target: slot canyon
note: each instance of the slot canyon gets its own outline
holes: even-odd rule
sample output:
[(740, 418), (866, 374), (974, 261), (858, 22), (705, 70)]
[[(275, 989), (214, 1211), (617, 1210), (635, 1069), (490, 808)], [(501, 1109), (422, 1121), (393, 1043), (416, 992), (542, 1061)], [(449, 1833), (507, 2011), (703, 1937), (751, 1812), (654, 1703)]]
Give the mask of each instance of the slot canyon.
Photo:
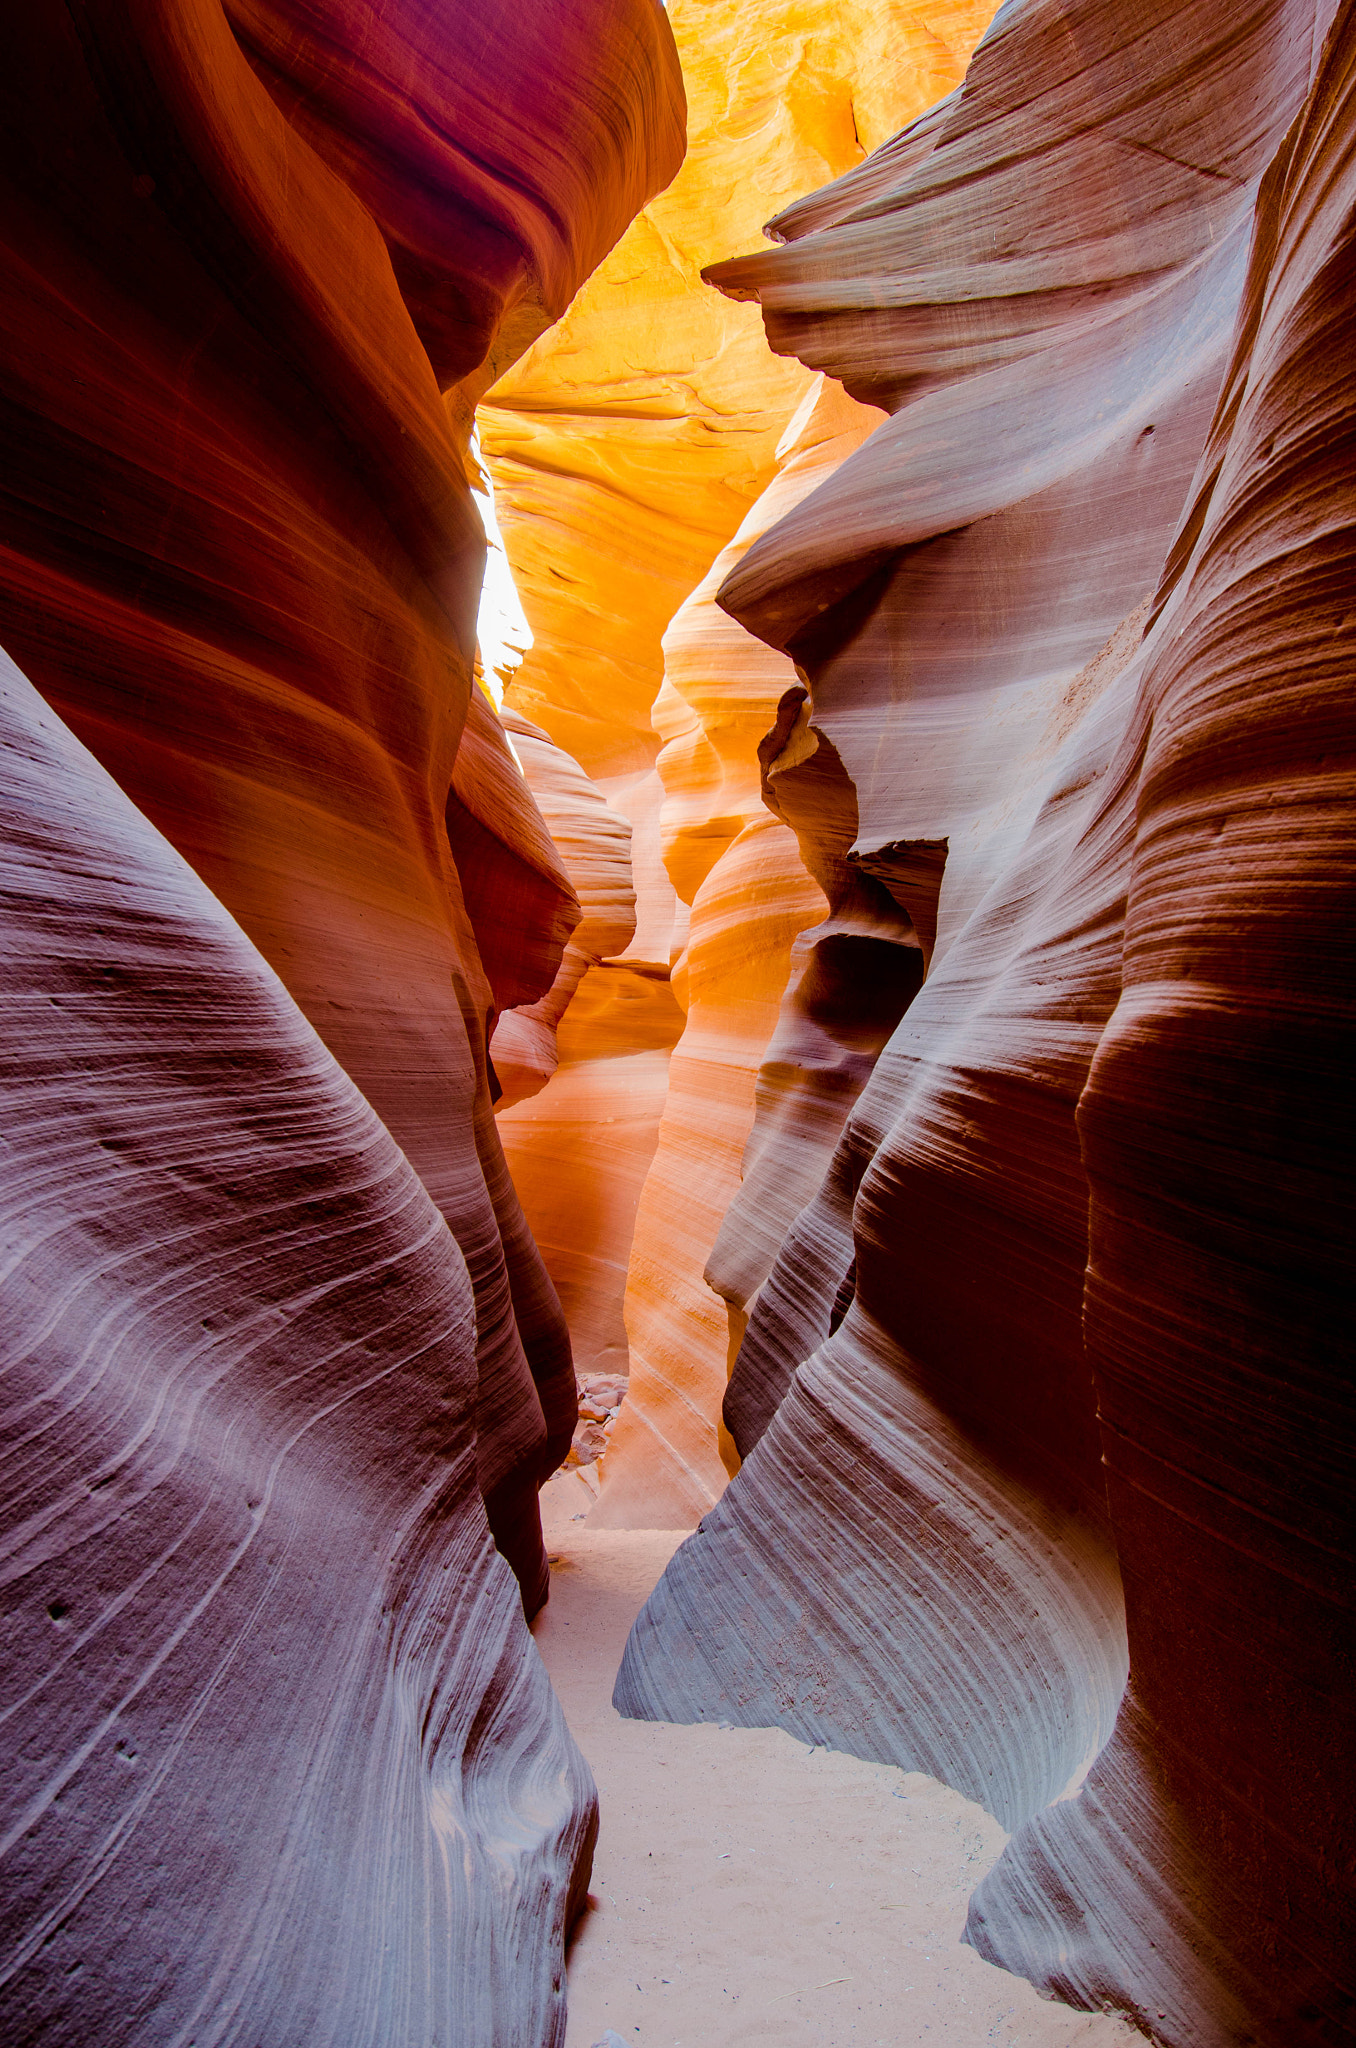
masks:
[(1356, 2041), (1352, 1788), (1351, 1064), (1356, 935), (1356, 0), (645, 0), (18, 0), (4, 11), (0, 556), (0, 1628), (0, 2042), (7, 2048), (1335, 2048)]

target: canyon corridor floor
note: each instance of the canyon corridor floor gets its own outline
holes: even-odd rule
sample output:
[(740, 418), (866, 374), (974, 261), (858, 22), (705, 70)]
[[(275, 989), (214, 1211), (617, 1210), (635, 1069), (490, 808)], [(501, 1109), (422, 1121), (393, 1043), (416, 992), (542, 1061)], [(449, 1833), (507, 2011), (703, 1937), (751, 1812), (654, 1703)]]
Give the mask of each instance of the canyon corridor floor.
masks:
[(559, 1474), (543, 1492), (543, 1512), (552, 1572), (551, 1599), (534, 1626), (535, 1640), (598, 1785), (602, 1821), (588, 1908), (570, 1949), (568, 2048), (591, 2048), (612, 2033), (630, 2048), (898, 2048), (919, 2042), (937, 2048), (1127, 2048), (1141, 2037), (1120, 2018), (1082, 2013), (1042, 2000), (1028, 1983), (990, 1966), (960, 1941), (968, 1897), (1005, 1845), (1004, 1830), (983, 1810), (932, 1778), (806, 1746), (783, 1731), (644, 1723), (623, 1719), (611, 1705), (611, 1690), (629, 1628), (684, 1532), (590, 1529), (583, 1519), (595, 1495), (574, 1471)]

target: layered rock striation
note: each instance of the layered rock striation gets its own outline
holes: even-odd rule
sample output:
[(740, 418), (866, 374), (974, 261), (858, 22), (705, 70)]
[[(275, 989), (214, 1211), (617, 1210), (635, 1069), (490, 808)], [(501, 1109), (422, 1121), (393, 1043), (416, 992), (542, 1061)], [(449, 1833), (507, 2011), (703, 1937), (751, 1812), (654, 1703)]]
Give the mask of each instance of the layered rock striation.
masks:
[(0, 948), (4, 1413), (3, 1832), (0, 1985), (7, 2041), (140, 2047), (205, 2035), (226, 2044), (564, 2041), (562, 1934), (572, 1897), (586, 1881), (595, 1810), (591, 1783), (527, 1636), (514, 1577), (492, 1546), (477, 1485), (475, 1307), (464, 1258), (410, 1164), (236, 922), (7, 660), (0, 658)]
[(96, 2), (7, 24), (4, 438), (10, 451), (0, 555), (0, 633), (32, 678), (243, 926), (400, 1145), (456, 1233), (475, 1289), (482, 1396), (476, 1450), (493, 1525), (534, 1603), (546, 1588), (534, 1488), (567, 1447), (576, 1407), (567, 1332), (506, 1172), (493, 1121), (485, 1042), (496, 1010), (537, 1000), (551, 984), (579, 908), (489, 703), (471, 685), (475, 608), (485, 548), (463, 459), (469, 407), (509, 348), (553, 316), (681, 155), (681, 83), (665, 18), (646, 0), (613, 0), (593, 19), (562, 25), (546, 1), (517, 12), (507, 37), (475, 9), (334, 9), (171, 0), (129, 8)]
[(1210, 9), (1031, 4), (1005, 7), (956, 96), (850, 175), (773, 223), (783, 248), (719, 267), (717, 282), (761, 299), (770, 339), (895, 415), (742, 559), (720, 601), (803, 670), (809, 702), (788, 706), (767, 748), (770, 789), (813, 770), (855, 799), (855, 838), (842, 846), (841, 803), (801, 826), (909, 914), (928, 967), (759, 1291), (725, 1407), (743, 1469), (670, 1568), (632, 1634), (616, 1698), (632, 1714), (767, 1724), (937, 1773), (1021, 1831), (973, 1907), (970, 1939), (1056, 1996), (1119, 2008), (1171, 2044), (1347, 2039), (1349, 1854), (1336, 1730), (1350, 1652), (1349, 1575), (1332, 1474), (1350, 1467), (1350, 1410), (1337, 1324), (1350, 1221), (1337, 1127), (1319, 1128), (1351, 996), (1344, 940), (1352, 735), (1338, 696), (1350, 663), (1351, 65), (1349, 9), (1323, 55), (1332, 10), (1279, 3), (1227, 22)]
[[(845, 170), (958, 81), (991, 11), (990, 0), (885, 7), (875, 0), (804, 0), (780, 9), (679, 0), (670, 9), (689, 99), (689, 154), (679, 178), (643, 212), (558, 325), (490, 391), (478, 417), (506, 540), (535, 640), (507, 700), (574, 756), (631, 825), (639, 926), (623, 966), (591, 971), (566, 1032), (572, 1054), (538, 1101), (500, 1119), (526, 1209), (545, 1220), (563, 1159), (598, 1145), (598, 1179), (616, 1194), (575, 1207), (568, 1237), (551, 1225), (545, 1256), (561, 1295), (592, 1302), (585, 1344), (592, 1347), (610, 1276), (608, 1365), (630, 1366), (629, 1400), (609, 1458), (602, 1519), (692, 1525), (725, 1483), (716, 1430), (728, 1341), (726, 1312), (701, 1275), (737, 1179), (752, 1106), (752, 1076), (766, 1044), (796, 928), (817, 919), (820, 899), (787, 831), (777, 831), (757, 798), (756, 743), (794, 672), (712, 607), (711, 563), (767, 521), (763, 492), (780, 487), (778, 445), (814, 380), (800, 364), (768, 354), (756, 310), (709, 291), (700, 273), (755, 235), (768, 209)], [(827, 462), (823, 412), (809, 439)], [(844, 406), (844, 423), (878, 416)]]
[[(1172, 2040), (1336, 2041), (1349, 2038), (1354, 2014), (1350, 1767), (1352, 1386), (1345, 1297), (1353, 1250), (1350, 1111), (1341, 1075), (1351, 1027), (1353, 872), (1356, 868), (1356, 730), (1350, 688), (1356, 649), (1356, 367), (1351, 338), (1356, 272), (1356, 20), (1344, 11), (1305, 107), (1266, 177), (1233, 359), (1143, 647), (1145, 734), (1119, 996), (1077, 1111), (1091, 1194), (1085, 1325), (1130, 1629), (1133, 1680), (1115, 1732), (1079, 1799), (1029, 1823), (974, 1901), (969, 1938), (982, 1950), (1075, 2004), (1120, 2000)], [(1058, 1903), (1071, 1889), (1092, 1908), (1076, 1918)]]
[(582, 912), (494, 709), (472, 680), (484, 537), (468, 486), (467, 439), (475, 397), (551, 318), (682, 158), (682, 87), (670, 31), (652, 0), (605, 0), (583, 17), (538, 0), (518, 9), (84, 0), (7, 14), (0, 37), (1, 634), (30, 680), (6, 664), (0, 774), (4, 1139), (0, 1178), (0, 1315), (4, 1321), (4, 1900), (0, 1966), (6, 2038), (24, 2042), (324, 2044), (563, 2042), (563, 1926), (587, 1879), (594, 1797), (523, 1626), (547, 1585), (535, 1490), (569, 1445), (577, 1401), (566, 1326), (509, 1181), (494, 1125), (488, 1039), (497, 1015), (546, 996)]

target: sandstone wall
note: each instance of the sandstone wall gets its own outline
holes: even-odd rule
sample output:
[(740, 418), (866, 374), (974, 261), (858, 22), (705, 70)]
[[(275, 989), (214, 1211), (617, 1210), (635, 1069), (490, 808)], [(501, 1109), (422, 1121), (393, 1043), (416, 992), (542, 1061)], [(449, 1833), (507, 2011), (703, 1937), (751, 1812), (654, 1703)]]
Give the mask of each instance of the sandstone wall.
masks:
[[(700, 1276), (736, 1178), (752, 1108), (752, 1084), (797, 925), (814, 919), (819, 899), (785, 833), (774, 830), (756, 801), (756, 743), (780, 667), (706, 612), (670, 626), (777, 472), (777, 445), (813, 380), (798, 363), (769, 355), (755, 309), (733, 304), (701, 284), (702, 267), (756, 241), (767, 213), (850, 166), (956, 83), (991, 10), (988, 0), (883, 8), (877, 0), (811, 0), (778, 10), (677, 0), (670, 11), (689, 99), (689, 156), (675, 183), (643, 212), (558, 325), (491, 392), (478, 418), (506, 542), (535, 639), (507, 700), (577, 759), (631, 824), (639, 925), (627, 957), (641, 978), (612, 968), (584, 984), (598, 1049), (595, 1071), (580, 1017), (566, 1027), (577, 1050), (538, 1101), (500, 1116), (505, 1146), (528, 1213), (544, 1219), (562, 1157), (578, 1158), (604, 1132), (598, 1168), (613, 1198), (576, 1203), (568, 1236), (552, 1224), (544, 1255), (560, 1292), (573, 1300), (610, 1286), (608, 1363), (632, 1364), (627, 1413), (606, 1468), (610, 1518), (693, 1522), (724, 1481), (716, 1424), (727, 1346), (726, 1312)], [(694, 990), (703, 1004), (668, 1092), (666, 1062)], [(631, 1257), (641, 1184), (654, 1157), (654, 1174)], [(731, 702), (761, 667), (758, 689), (732, 718)]]
[(517, 13), (509, 41), (476, 8), (388, 10), (374, 36), (369, 10), (244, 5), (228, 18), (214, 0), (100, 3), (11, 22), (6, 72), (5, 437), (12, 454), (0, 563), (0, 632), (33, 679), (240, 921), (395, 1137), (457, 1233), (476, 1290), (482, 1394), (477, 1456), (495, 1530), (535, 1602), (545, 1587), (534, 1487), (567, 1446), (575, 1412), (568, 1336), (503, 1165), (487, 1086), (485, 1036), (491, 1011), (543, 993), (578, 914), (569, 884), (470, 666), (484, 543), (463, 470), (468, 409), (517, 323), (550, 319), (681, 155), (681, 90), (669, 33), (648, 0), (619, 0), (565, 30), (546, 0)]
[(928, 973), (850, 1114), (825, 1181), (794, 1223), (758, 1296), (725, 1407), (744, 1467), (670, 1568), (632, 1634), (616, 1697), (630, 1713), (765, 1723), (940, 1774), (1022, 1832), (975, 1902), (970, 1938), (1060, 1997), (1123, 2008), (1166, 2043), (1337, 2041), (1350, 2025), (1349, 1842), (1336, 1733), (1350, 1650), (1348, 1565), (1327, 1475), (1349, 1465), (1350, 1414), (1336, 1326), (1350, 1219), (1338, 1125), (1319, 1128), (1351, 988), (1344, 940), (1352, 737), (1337, 678), (1349, 672), (1352, 142), (1350, 11), (1323, 61), (1330, 10), (1282, 3), (1227, 21), (1214, 8), (1029, 3), (1004, 9), (952, 103), (776, 223), (786, 247), (719, 268), (725, 288), (760, 296), (770, 338), (895, 415), (743, 558), (720, 601), (806, 672), (811, 702), (779, 725), (768, 781), (792, 786), (830, 748), (857, 801), (849, 864), (880, 880), (923, 935), (919, 890), (944, 853)]
[(494, 1127), (486, 1038), (496, 1012), (547, 993), (581, 909), (500, 724), (471, 677), (484, 539), (467, 484), (466, 441), (476, 396), (552, 318), (682, 156), (682, 84), (665, 15), (648, 0), (607, 0), (589, 9), (326, 5), (300, 0), (88, 0), (7, 13), (0, 38), (0, 411), (7, 460), (0, 511), (0, 633), (41, 695), (7, 667), (3, 745), (5, 1042), (3, 1172), (5, 1712), (3, 1999), (6, 2039), (75, 2042), (373, 2043), (564, 2041), (563, 1923), (587, 1876), (593, 1796), (522, 1625), (547, 1588), (535, 1489), (569, 1445), (576, 1395), (565, 1323), (512, 1191)]
[(778, 445), (779, 472), (670, 625), (664, 639), (665, 679), (653, 716), (664, 739), (657, 763), (665, 794), (661, 820), (666, 868), (691, 911), (688, 941), (675, 976), (685, 1012), (684, 1030), (671, 1058), (655, 1156), (641, 1194), (627, 1277), (625, 1310), (630, 1359), (629, 1391), (603, 1467), (603, 1495), (590, 1520), (613, 1526), (694, 1526), (721, 1491), (739, 1457), (718, 1419), (734, 1342), (742, 1332), (742, 1298), (728, 1306), (707, 1279), (706, 1264), (731, 1204), (739, 1195), (754, 1104), (754, 1079), (774, 1028), (799, 933), (821, 921), (825, 895), (802, 861), (794, 833), (764, 803), (758, 746), (796, 674), (789, 660), (745, 631), (714, 602), (722, 579), (758, 537), (870, 433), (883, 415), (846, 397), (837, 384), (815, 379)]
[[(1350, 1109), (1342, 1078), (1351, 1020), (1356, 731), (1352, 710), (1356, 365), (1352, 347), (1356, 235), (1356, 23), (1346, 9), (1304, 110), (1264, 185), (1235, 351), (1144, 649), (1147, 718), (1118, 1005), (1102, 1038), (1077, 1112), (1092, 1196), (1085, 1312), (1114, 1531), (1127, 1595), (1133, 1679), (1114, 1734), (1079, 1799), (1031, 1822), (975, 1899), (969, 1936), (981, 1950), (1077, 2005), (1121, 1998), (1169, 2040), (1331, 2041), (1349, 2037), (1353, 2006), (1350, 1700), (1352, 1396), (1346, 1294), (1353, 1250)], [(1091, 1907), (1076, 1924), (1064, 1906), (1071, 1883)]]
[(407, 1160), (231, 917), (4, 657), (0, 656), (0, 946), (4, 1416), (4, 1863), (0, 1939), (5, 2039), (140, 2048), (203, 2032), (230, 2044), (563, 2041), (562, 1944), (570, 1893), (587, 1879), (593, 1788), (527, 1637), (513, 1575), (492, 1548), (476, 1482), (476, 1315), (465, 1261)]

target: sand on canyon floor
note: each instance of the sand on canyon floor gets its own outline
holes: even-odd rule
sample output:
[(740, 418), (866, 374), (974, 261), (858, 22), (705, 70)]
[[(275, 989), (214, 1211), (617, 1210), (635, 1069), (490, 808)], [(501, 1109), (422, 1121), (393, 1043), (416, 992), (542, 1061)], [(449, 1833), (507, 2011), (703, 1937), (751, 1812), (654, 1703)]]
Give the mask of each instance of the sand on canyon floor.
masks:
[(969, 1895), (1004, 1846), (1006, 1834), (982, 1809), (931, 1778), (804, 1745), (783, 1731), (655, 1724), (624, 1720), (611, 1705), (611, 1689), (631, 1623), (684, 1533), (590, 1529), (581, 1520), (594, 1498), (588, 1481), (569, 1470), (544, 1489), (543, 1509), (552, 1574), (551, 1601), (533, 1626), (537, 1645), (599, 1787), (601, 1826), (588, 1910), (570, 1950), (568, 2048), (591, 2048), (612, 2034), (628, 2048), (867, 2048), (918, 2043), (941, 2048), (1128, 2048), (1143, 2038), (1119, 2018), (1081, 2013), (1042, 2000), (1030, 1985), (991, 1966), (959, 1941)]

